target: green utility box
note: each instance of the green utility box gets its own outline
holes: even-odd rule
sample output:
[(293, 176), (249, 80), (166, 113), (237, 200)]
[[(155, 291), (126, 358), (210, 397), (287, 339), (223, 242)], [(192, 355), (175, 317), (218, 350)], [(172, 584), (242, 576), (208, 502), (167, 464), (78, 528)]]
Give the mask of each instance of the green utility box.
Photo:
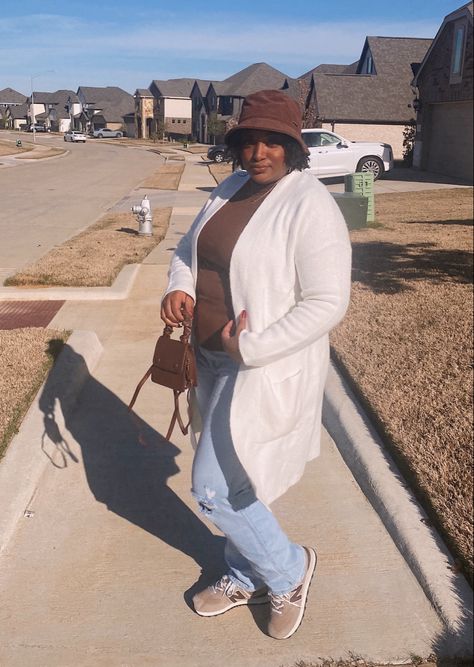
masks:
[(374, 191), (374, 178), (372, 173), (362, 172), (358, 172), (346, 175), (344, 178), (345, 186), (345, 192), (358, 194), (368, 198), (367, 217), (367, 222), (374, 222), (375, 218)]
[(355, 229), (367, 226), (368, 206), (368, 198), (359, 194), (346, 192), (344, 193), (331, 193), (342, 213), (345, 219), (348, 229)]

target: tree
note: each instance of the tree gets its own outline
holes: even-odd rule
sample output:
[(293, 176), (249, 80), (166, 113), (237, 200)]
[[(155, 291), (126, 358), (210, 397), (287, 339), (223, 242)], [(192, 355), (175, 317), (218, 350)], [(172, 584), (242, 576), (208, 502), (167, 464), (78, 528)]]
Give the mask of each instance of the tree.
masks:
[(416, 131), (416, 125), (415, 121), (413, 121), (406, 125), (403, 131), (403, 159), (405, 166), (411, 167), (413, 164), (413, 155), (415, 139)]
[(208, 137), (212, 137), (213, 144), (215, 144), (216, 136), (221, 136), (225, 134), (226, 127), (224, 121), (217, 118), (217, 114), (214, 112), (209, 115), (208, 119), (207, 124)]

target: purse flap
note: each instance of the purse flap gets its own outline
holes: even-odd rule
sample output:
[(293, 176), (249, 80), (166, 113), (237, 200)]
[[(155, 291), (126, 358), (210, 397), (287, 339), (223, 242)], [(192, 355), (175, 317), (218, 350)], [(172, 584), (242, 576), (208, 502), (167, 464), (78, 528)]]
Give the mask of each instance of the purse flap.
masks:
[(157, 342), (153, 358), (153, 365), (162, 370), (172, 373), (181, 373), (184, 367), (185, 355), (187, 346), (182, 342), (178, 340), (174, 340), (165, 336), (161, 336)]

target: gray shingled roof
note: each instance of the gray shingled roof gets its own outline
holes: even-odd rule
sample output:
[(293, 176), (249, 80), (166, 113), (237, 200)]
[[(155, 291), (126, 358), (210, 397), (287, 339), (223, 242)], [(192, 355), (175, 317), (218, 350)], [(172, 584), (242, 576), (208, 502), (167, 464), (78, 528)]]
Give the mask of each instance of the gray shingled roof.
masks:
[(152, 94), (149, 89), (139, 88), (137, 90), (136, 88), (135, 94), (143, 97), (148, 97), (152, 96)]
[(206, 80), (196, 79), (195, 82), (199, 88), (200, 92), (203, 97), (205, 96), (208, 90), (209, 86), (214, 81), (210, 80)]
[(61, 89), (54, 92), (46, 92), (34, 91), (33, 94), (35, 103), (50, 104), (55, 104), (59, 105), (64, 106), (69, 98), (70, 98), (72, 102), (78, 102), (78, 98), (75, 92), (71, 90)]
[(265, 63), (256, 63), (247, 67), (226, 79), (218, 85), (214, 87), (219, 95), (231, 95), (240, 97), (244, 97), (259, 90), (274, 89), (281, 89), (286, 81), (290, 79), (287, 75)]
[(20, 105), (9, 106), (9, 110), (10, 114), (13, 119), (20, 119), (27, 118), (28, 104), (24, 103)]
[(0, 105), (22, 104), (28, 100), (26, 96), (11, 88), (9, 87), (0, 90)]
[(421, 62), (431, 43), (431, 39), (379, 37), (367, 37), (359, 63), (363, 62), (367, 48), (371, 49), (376, 71), (374, 75), (348, 74), (314, 74), (318, 116), (324, 121), (359, 121), (407, 123), (413, 116), (413, 110), (409, 107), (414, 99), (410, 84), (413, 76), (411, 64)]
[(420, 63), (423, 59), (433, 39), (393, 37), (379, 37), (367, 36), (359, 63), (361, 68), (367, 48), (370, 48), (373, 58), (377, 75), (388, 76), (401, 76), (404, 78), (412, 75), (411, 63)]
[(321, 64), (305, 73), (297, 78), (302, 79), (311, 79), (311, 75), (314, 73), (324, 73), (331, 74), (354, 73), (358, 65), (359, 61), (355, 61), (355, 62), (349, 65), (337, 64)]
[(213, 81), (191, 78), (177, 78), (179, 79), (159, 80), (155, 80), (150, 84), (150, 88), (154, 85), (162, 97), (190, 97), (194, 85), (197, 84), (203, 97), (207, 92), (209, 85)]
[(179, 78), (181, 79), (159, 80), (154, 80), (150, 86), (154, 85), (157, 89), (162, 97), (190, 97), (195, 80), (190, 78)]
[(135, 101), (132, 95), (120, 88), (115, 86), (101, 87), (90, 87), (80, 86), (78, 92), (80, 90), (87, 104), (91, 104), (97, 109), (101, 111), (107, 122), (123, 122), (123, 117), (135, 111)]

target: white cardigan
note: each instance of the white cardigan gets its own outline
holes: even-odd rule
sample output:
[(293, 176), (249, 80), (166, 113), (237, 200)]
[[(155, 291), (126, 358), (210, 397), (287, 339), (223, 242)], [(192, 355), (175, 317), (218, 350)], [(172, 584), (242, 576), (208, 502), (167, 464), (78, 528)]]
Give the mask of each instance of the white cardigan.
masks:
[[(230, 264), (230, 284), (233, 308), (236, 318), (244, 308), (247, 312), (247, 328), (240, 334), (239, 347), (243, 360), (237, 377), (231, 408), (231, 432), (236, 452), (259, 498), (268, 505), (301, 478), (306, 462), (319, 454), (323, 393), (329, 358), (328, 332), (341, 320), (347, 308), (350, 290), (351, 247), (344, 219), (334, 200), (323, 185), (311, 173), (295, 171), (282, 178), (253, 215), (235, 245)], [(169, 271), (169, 282), (166, 293), (181, 289), (194, 298), (197, 273), (197, 239), (204, 225), (248, 180), (247, 172), (237, 171), (217, 187), (176, 249)]]

